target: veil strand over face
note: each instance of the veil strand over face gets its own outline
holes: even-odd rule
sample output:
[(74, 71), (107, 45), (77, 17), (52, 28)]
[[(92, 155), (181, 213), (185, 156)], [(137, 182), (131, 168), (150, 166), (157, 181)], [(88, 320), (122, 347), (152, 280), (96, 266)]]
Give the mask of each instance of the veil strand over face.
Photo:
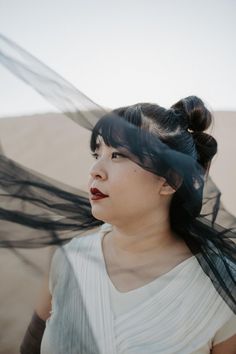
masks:
[[(203, 270), (211, 280), (215, 288), (235, 314), (236, 312), (236, 255), (235, 248), (236, 226), (236, 218), (225, 210), (220, 201), (220, 191), (210, 178), (206, 178), (203, 169), (194, 158), (171, 148), (164, 143), (153, 133), (138, 127), (120, 118), (116, 113), (103, 108), (95, 103), (56, 73), (15, 43), (4, 36), (0, 34), (0, 61), (9, 71), (29, 85), (39, 93), (82, 129), (86, 129), (92, 132), (92, 136), (102, 136), (106, 144), (110, 145), (126, 154), (131, 160), (147, 170), (159, 176), (163, 176), (171, 186), (177, 190), (184, 210), (185, 228), (178, 228), (180, 234), (196, 257)], [(44, 247), (50, 245), (61, 245), (75, 237), (104, 223), (92, 216), (88, 193), (65, 184), (33, 170), (8, 157), (4, 152), (4, 144), (0, 150), (0, 247), (12, 249)], [(44, 153), (48, 153), (46, 145)]]

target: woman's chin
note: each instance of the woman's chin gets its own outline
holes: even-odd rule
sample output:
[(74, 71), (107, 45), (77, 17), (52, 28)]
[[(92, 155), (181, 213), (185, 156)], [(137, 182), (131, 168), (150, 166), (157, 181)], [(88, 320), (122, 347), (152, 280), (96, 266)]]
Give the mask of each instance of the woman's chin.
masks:
[(91, 210), (92, 214), (96, 219), (101, 220), (103, 221), (104, 217), (106, 220), (107, 213), (103, 212), (105, 211), (99, 210), (98, 209), (100, 208), (94, 207), (92, 206)]
[(107, 213), (100, 211), (102, 210), (97, 210), (97, 208), (93, 208), (92, 206), (91, 212), (94, 217), (98, 220), (100, 220), (106, 223), (111, 223), (109, 222), (110, 220), (110, 219), (107, 214)]

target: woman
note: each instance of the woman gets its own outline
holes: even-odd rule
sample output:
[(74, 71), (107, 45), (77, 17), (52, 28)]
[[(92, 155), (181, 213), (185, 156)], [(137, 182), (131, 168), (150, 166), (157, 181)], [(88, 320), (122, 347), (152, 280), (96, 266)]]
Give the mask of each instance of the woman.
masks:
[[(235, 263), (227, 257), (227, 249), (233, 249), (233, 245), (220, 239), (214, 240), (215, 230), (199, 222), (198, 218), (202, 207), (203, 175), (207, 176), (211, 160), (216, 153), (217, 145), (214, 138), (203, 132), (211, 125), (212, 116), (199, 98), (191, 96), (181, 100), (167, 110), (155, 104), (139, 104), (118, 109), (99, 120), (93, 129), (91, 139), (91, 149), (96, 160), (91, 168), (88, 185), (92, 215), (104, 223), (100, 230), (74, 239), (54, 255), (51, 267), (48, 290), (47, 284), (42, 298), (38, 305), (21, 347), (21, 353), (38, 353), (42, 337), (41, 354), (68, 353), (156, 353), (203, 354), (236, 353), (236, 317), (229, 305), (231, 294), (227, 291), (223, 280), (217, 282), (220, 258), (231, 274), (235, 271)], [(206, 254), (209, 258), (212, 267), (206, 265)], [(223, 257), (217, 253), (221, 249), (226, 251)], [(235, 295), (235, 282), (231, 290)]]

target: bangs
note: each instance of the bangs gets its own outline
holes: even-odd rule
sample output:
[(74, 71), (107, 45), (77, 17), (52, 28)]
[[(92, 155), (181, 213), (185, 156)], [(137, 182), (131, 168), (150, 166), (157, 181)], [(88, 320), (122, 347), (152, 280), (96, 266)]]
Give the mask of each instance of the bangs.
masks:
[(138, 134), (141, 129), (142, 123), (142, 112), (140, 104), (138, 104), (128, 107), (124, 107), (118, 108), (110, 112), (104, 116), (97, 122), (92, 131), (90, 142), (90, 149), (94, 152), (99, 145), (100, 138), (102, 138), (105, 144), (110, 147), (117, 148), (121, 147), (130, 150), (130, 149), (134, 142), (132, 135), (134, 136)]
[[(124, 125), (123, 123), (123, 128), (122, 130), (121, 117), (116, 114), (112, 113), (109, 114), (101, 118), (93, 128), (90, 140), (90, 148), (93, 153), (98, 147), (99, 147), (101, 139), (102, 138), (104, 142), (107, 146), (115, 148), (122, 147), (124, 146), (125, 136), (125, 130)], [(124, 119), (122, 119), (123, 121), (124, 123)]]

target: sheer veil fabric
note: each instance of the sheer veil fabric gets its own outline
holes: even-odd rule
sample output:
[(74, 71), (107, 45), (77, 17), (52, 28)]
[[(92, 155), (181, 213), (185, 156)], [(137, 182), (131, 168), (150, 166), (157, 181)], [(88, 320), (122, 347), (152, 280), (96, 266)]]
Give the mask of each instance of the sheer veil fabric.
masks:
[[(113, 142), (116, 148), (126, 152), (129, 158), (145, 169), (155, 174), (165, 177), (170, 185), (177, 189), (181, 180), (180, 195), (184, 201), (184, 205), (189, 223), (188, 235), (183, 234), (184, 239), (218, 292), (236, 315), (236, 255), (235, 250), (236, 218), (225, 210), (220, 201), (220, 191), (210, 178), (206, 178), (201, 166), (191, 157), (168, 147), (151, 132), (140, 130), (133, 125), (120, 119), (115, 113), (103, 108), (94, 102), (55, 72), (5, 36), (0, 35), (0, 62), (12, 73), (29, 85), (57, 108), (75, 125), (76, 129), (91, 131), (96, 127), (102, 135), (102, 129), (98, 122), (104, 122), (110, 137), (103, 136), (104, 140), (108, 139)], [(94, 218), (91, 211), (88, 195), (85, 191), (63, 183), (56, 179), (46, 175), (37, 168), (37, 160), (33, 169), (25, 166), (19, 162), (8, 157), (3, 144), (0, 148), (0, 247), (17, 250), (19, 248), (35, 248), (56, 245), (60, 246), (72, 238), (100, 226), (103, 222)], [(79, 153), (90, 146), (84, 146), (86, 140), (80, 140), (79, 145), (78, 158), (82, 159)], [(47, 154), (50, 146), (42, 146), (42, 156)], [(45, 120), (43, 129), (47, 130), (47, 120)], [(21, 142), (16, 141), (20, 148)], [(66, 156), (62, 156), (62, 163)]]

